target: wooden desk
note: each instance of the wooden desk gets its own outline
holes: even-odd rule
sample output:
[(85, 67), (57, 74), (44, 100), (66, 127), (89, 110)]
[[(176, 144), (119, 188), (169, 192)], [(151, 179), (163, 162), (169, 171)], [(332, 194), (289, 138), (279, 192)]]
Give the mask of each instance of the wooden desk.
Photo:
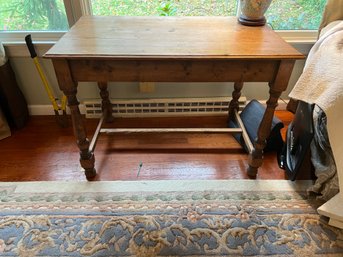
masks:
[(101, 95), (105, 120), (109, 122), (113, 121), (112, 110), (108, 95), (107, 86), (108, 81), (130, 82), (134, 81), (147, 82), (234, 82), (234, 89), (229, 108), (229, 118), (237, 117), (238, 102), (244, 82), (269, 82), (270, 97), (267, 103), (267, 108), (259, 128), (258, 137), (250, 151), (248, 174), (252, 177), (256, 177), (258, 167), (262, 166), (263, 150), (266, 139), (269, 135), (273, 115), (279, 96), (287, 87), (295, 61), (305, 57), (289, 45), (267, 26), (261, 27), (247, 27), (238, 23), (236, 17), (102, 17), (84, 16), (44, 55), (52, 60), (60, 88), (68, 98), (68, 104), (70, 108), (74, 130), (80, 152), (80, 162), (88, 179), (94, 177), (96, 173), (94, 166), (94, 151), (98, 134), (101, 129), (101, 122), (91, 142), (87, 139), (86, 130), (79, 109), (79, 103), (77, 99), (77, 82), (82, 81), (97, 81)]

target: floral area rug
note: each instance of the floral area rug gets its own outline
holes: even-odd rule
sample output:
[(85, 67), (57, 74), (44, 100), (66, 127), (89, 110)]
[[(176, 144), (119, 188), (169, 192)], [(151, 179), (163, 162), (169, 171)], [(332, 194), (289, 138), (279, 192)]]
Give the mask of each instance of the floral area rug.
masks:
[(293, 183), (285, 181), (231, 180), (227, 181), (159, 181), (71, 182), (40, 182), (0, 183), (0, 256), (121, 256), (302, 256), (343, 256), (343, 231), (328, 225), (326, 221), (317, 214), (316, 209), (321, 203), (308, 198), (306, 191), (309, 182)]

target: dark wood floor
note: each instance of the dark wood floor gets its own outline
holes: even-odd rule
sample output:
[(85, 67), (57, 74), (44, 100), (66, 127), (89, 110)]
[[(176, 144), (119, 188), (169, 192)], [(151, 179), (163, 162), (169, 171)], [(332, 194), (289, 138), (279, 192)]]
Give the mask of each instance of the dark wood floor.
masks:
[[(177, 133), (139, 134), (134, 133), (130, 134), (100, 135), (95, 152), (97, 175), (94, 180), (102, 181), (123, 180), (157, 180), (162, 179), (169, 180), (176, 179), (180, 180), (195, 179), (246, 179), (247, 155), (230, 134), (196, 133)], [(53, 116), (32, 116), (25, 128), (12, 132), (12, 136), (0, 141), (0, 181), (86, 181), (84, 174), (79, 164), (79, 155), (73, 134), (72, 127), (62, 128), (57, 125)], [(219, 117), (150, 118), (117, 118), (114, 127), (225, 127), (226, 117)], [(258, 179), (285, 179), (284, 171), (278, 168), (275, 153), (266, 153), (263, 165), (259, 170)], [(287, 126), (293, 117), (291, 113), (279, 110), (276, 114)], [(92, 136), (97, 124), (97, 119), (86, 119), (88, 137)], [(140, 162), (142, 166), (139, 172)]]

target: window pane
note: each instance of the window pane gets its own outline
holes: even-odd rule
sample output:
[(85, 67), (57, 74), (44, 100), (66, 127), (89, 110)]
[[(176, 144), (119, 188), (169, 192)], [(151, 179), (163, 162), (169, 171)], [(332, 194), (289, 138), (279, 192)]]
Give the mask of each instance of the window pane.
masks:
[(236, 0), (163, 0), (120, 0), (122, 1), (114, 0), (91, 0), (93, 15), (106, 15), (129, 16), (166, 16), (170, 15), (177, 16), (231, 16), (236, 15)]
[(266, 14), (267, 22), (276, 30), (308, 30), (312, 29), (314, 30), (318, 29), (321, 19), (326, 0), (273, 0), (269, 9)]
[(10, 31), (19, 30), (67, 30), (69, 26), (68, 25), (66, 14), (64, 6), (63, 0), (0, 0), (0, 30)]
[[(93, 15), (145, 16), (154, 15), (194, 16), (236, 16), (237, 0), (120, 0), (91, 0)], [(268, 23), (276, 30), (284, 30), (317, 29), (319, 25), (326, 0), (273, 0), (271, 5), (266, 15)]]

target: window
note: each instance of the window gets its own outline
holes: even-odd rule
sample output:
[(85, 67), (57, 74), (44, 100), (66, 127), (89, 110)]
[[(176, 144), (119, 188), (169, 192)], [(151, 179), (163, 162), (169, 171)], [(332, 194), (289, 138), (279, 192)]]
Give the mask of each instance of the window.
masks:
[(153, 16), (157, 15), (166, 16), (224, 16), (234, 16), (237, 12), (237, 7), (236, 0), (163, 0), (127, 0), (123, 1), (109, 0), (91, 0), (92, 10), (94, 15), (117, 15), (140, 16)]
[[(240, 0), (0, 0), (0, 41), (7, 43), (21, 43), (23, 39), (23, 35), (30, 31), (35, 31), (33, 38), (38, 41), (53, 42), (59, 39), (62, 34), (84, 14), (105, 15), (126, 15), (130, 16), (157, 15), (163, 16), (167, 15), (182, 16), (232, 16), (237, 15)], [(300, 43), (313, 43), (317, 37), (317, 29), (319, 25), (326, 0), (273, 0), (271, 5), (266, 15), (268, 23), (276, 30), (279, 30), (280, 35), (289, 42)]]
[[(67, 30), (69, 26), (66, 11), (66, 7), (70, 13), (76, 10), (75, 6), (82, 6), (78, 9), (91, 9), (94, 15), (116, 15), (141, 16), (158, 15), (165, 16), (169, 15), (178, 16), (232, 16), (237, 14), (239, 1), (235, 0), (0, 0), (0, 31), (22, 31), (29, 30), (50, 31)], [(273, 0), (271, 5), (266, 15), (268, 23), (276, 30), (316, 30), (319, 25), (326, 0)], [(72, 13), (70, 16), (80, 16)]]
[(0, 0), (0, 30), (7, 31), (23, 31), (28, 30), (32, 31), (36, 30), (43, 31), (41, 30), (56, 31), (67, 30), (69, 26), (63, 0)]
[[(228, 16), (236, 15), (239, 1), (233, 0), (119, 0), (90, 0), (92, 9), (94, 15), (119, 15), (138, 16), (161, 15), (190, 16)], [(266, 15), (268, 23), (276, 30), (316, 30), (319, 26), (323, 10), (326, 0), (273, 0), (271, 5)]]
[(325, 6), (326, 0), (273, 0), (272, 4), (266, 14), (267, 20), (270, 25), (276, 30), (317, 30), (319, 26), (324, 8)]

